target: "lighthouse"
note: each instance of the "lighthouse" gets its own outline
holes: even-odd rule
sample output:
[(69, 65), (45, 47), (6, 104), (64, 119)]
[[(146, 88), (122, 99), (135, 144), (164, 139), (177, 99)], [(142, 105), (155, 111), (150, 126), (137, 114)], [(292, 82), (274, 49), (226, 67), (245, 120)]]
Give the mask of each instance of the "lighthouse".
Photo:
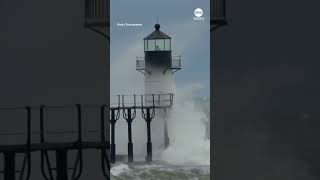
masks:
[[(160, 30), (160, 24), (154, 24), (154, 31), (143, 39), (144, 43), (144, 57), (137, 57), (136, 70), (144, 74), (145, 105), (151, 105), (156, 102), (156, 105), (166, 105), (167, 101), (165, 99), (169, 94), (174, 95), (175, 91), (175, 82), (174, 73), (181, 69), (181, 56), (172, 56), (172, 46), (171, 37), (166, 34)], [(169, 144), (169, 139), (167, 127), (168, 113), (169, 109), (164, 108), (156, 112), (158, 115), (155, 120), (153, 120), (151, 129), (152, 131), (153, 139), (158, 139), (158, 143), (155, 143), (166, 148)]]

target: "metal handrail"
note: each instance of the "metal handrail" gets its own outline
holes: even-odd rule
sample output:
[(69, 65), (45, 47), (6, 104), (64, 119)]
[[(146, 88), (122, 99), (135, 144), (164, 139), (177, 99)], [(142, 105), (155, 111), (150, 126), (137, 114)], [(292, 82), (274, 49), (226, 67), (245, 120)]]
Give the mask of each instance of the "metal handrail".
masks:
[(145, 68), (145, 61), (143, 60), (136, 60), (136, 70), (144, 70)]
[[(136, 95), (138, 94), (128, 95), (115, 95), (111, 96), (110, 104), (112, 108), (117, 107), (121, 108), (128, 107), (132, 107), (134, 108), (138, 106), (140, 107), (149, 106), (169, 106), (173, 104), (173, 94), (171, 93), (164, 93), (162, 94), (144, 94)], [(122, 98), (117, 98), (120, 96)]]

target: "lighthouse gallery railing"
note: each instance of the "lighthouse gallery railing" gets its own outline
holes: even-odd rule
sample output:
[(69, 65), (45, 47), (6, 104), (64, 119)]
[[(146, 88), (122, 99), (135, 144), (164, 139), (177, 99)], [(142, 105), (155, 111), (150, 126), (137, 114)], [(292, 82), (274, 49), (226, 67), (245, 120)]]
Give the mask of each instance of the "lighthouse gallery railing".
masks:
[(173, 105), (173, 94), (169, 93), (165, 94), (150, 94), (134, 95), (136, 94), (130, 95), (114, 95), (110, 97), (110, 104), (111, 108), (124, 108), (131, 107), (136, 108), (153, 107), (158, 108), (165, 107), (169, 107)]
[[(171, 70), (172, 69), (181, 69), (181, 56), (172, 56)], [(136, 60), (136, 70), (141, 71), (141, 70), (145, 70), (145, 58), (143, 57), (137, 57)]]

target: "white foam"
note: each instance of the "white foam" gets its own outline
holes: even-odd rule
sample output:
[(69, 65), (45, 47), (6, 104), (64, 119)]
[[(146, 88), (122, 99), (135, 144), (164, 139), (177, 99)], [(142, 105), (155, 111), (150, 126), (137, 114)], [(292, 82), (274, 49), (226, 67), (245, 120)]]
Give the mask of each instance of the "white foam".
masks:
[(207, 140), (205, 134), (205, 124), (203, 123), (203, 119), (208, 119), (205, 113), (197, 108), (194, 103), (191, 97), (193, 92), (200, 88), (197, 86), (189, 86), (191, 87), (183, 88), (185, 90), (178, 90), (177, 93), (172, 111), (172, 115), (168, 122), (168, 126), (170, 141), (170, 145), (162, 154), (162, 160), (175, 165), (210, 165), (210, 140)]
[(127, 164), (118, 164), (114, 166), (113, 166), (110, 171), (110, 174), (114, 176), (118, 176), (123, 173), (126, 172), (130, 172), (131, 170)]

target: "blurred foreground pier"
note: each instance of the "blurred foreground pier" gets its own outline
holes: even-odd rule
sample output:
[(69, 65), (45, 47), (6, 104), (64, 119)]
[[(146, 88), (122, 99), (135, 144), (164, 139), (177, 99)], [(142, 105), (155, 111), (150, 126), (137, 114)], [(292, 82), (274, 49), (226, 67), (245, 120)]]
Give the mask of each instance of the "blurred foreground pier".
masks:
[[(48, 106), (42, 105), (38, 107), (32, 107), (28, 106), (24, 107), (4, 108), (0, 108), (0, 114), (6, 114), (9, 110), (13, 116), (20, 114), (19, 124), (14, 124), (14, 127), (26, 126), (23, 132), (17, 132), (13, 133), (7, 130), (7, 133), (0, 132), (0, 136), (22, 136), (26, 139), (24, 143), (13, 143), (11, 142), (4, 144), (1, 140), (0, 145), (0, 152), (4, 157), (2, 174), (3, 173), (4, 180), (15, 180), (17, 174), (20, 180), (24, 179), (26, 180), (30, 179), (31, 169), (32, 171), (31, 154), (33, 152), (40, 152), (41, 160), (40, 164), (42, 176), (47, 180), (69, 180), (67, 179), (75, 180), (79, 179), (83, 170), (83, 150), (89, 149), (93, 149), (100, 153), (101, 153), (101, 167), (102, 173), (105, 178), (109, 179), (109, 175), (110, 165), (107, 152), (110, 147), (109, 141), (106, 137), (109, 132), (109, 130), (105, 128), (107, 124), (105, 115), (107, 110), (107, 105), (87, 105), (75, 104), (77, 105), (59, 106)], [(53, 111), (69, 111), (71, 116), (65, 118), (65, 124), (57, 124), (59, 129), (64, 129), (67, 124), (71, 124), (72, 119), (76, 119), (76, 131), (52, 131), (46, 130), (50, 128), (46, 123), (59, 123), (57, 117), (52, 118), (57, 122), (48, 122), (48, 120)], [(98, 120), (100, 129), (99, 130), (83, 131), (83, 121), (84, 109), (94, 109), (100, 111), (100, 119)], [(39, 123), (38, 126), (39, 132), (31, 131), (31, 127), (34, 123), (32, 114), (32, 110), (38, 110)], [(84, 140), (83, 136), (86, 133), (92, 133), (99, 134), (98, 140)], [(69, 152), (75, 152), (75, 155), (72, 167), (68, 167)], [(21, 153), (24, 157), (19, 170), (17, 167), (16, 156)], [(50, 135), (60, 136), (60, 140), (57, 141), (49, 140), (45, 137)], [(75, 140), (69, 140), (66, 137), (71, 134), (76, 135)], [(5, 118), (10, 119), (8, 113)], [(9, 123), (11, 122), (2, 121), (2, 123)], [(49, 158), (52, 153), (54, 158)], [(39, 140), (35, 142), (35, 137)], [(95, 123), (93, 119), (91, 123)], [(20, 113), (24, 114), (22, 117)]]
[[(78, 180), (81, 176), (83, 170), (84, 156), (83, 151), (88, 149), (95, 150), (100, 156), (100, 165), (103, 177), (110, 179), (109, 170), (110, 170), (109, 153), (111, 147), (111, 162), (115, 162), (115, 125), (120, 116), (121, 112), (128, 125), (128, 161), (133, 163), (133, 149), (131, 125), (132, 121), (136, 118), (138, 110), (141, 111), (141, 115), (147, 124), (148, 140), (146, 161), (152, 161), (152, 148), (150, 124), (155, 115), (155, 109), (163, 109), (170, 108), (173, 103), (173, 94), (153, 94), (151, 95), (116, 95), (111, 102), (111, 107), (104, 105), (85, 105), (77, 104), (73, 105), (55, 106), (44, 105), (20, 107), (0, 108), (0, 116), (2, 124), (0, 132), (0, 138), (6, 137), (0, 140), (0, 153), (3, 157), (0, 162), (3, 166), (0, 172), (3, 174), (4, 180), (15, 180), (17, 176), (21, 180), (29, 180), (32, 169), (31, 156), (32, 152), (40, 152), (40, 159), (41, 173), (44, 179), (49, 180)], [(18, 164), (17, 155), (23, 155), (22, 162)], [(111, 145), (109, 141), (109, 128), (111, 124)], [(17, 136), (25, 138), (18, 143)], [(19, 129), (23, 130), (14, 132), (11, 129)], [(7, 124), (11, 124), (11, 127), (5, 128)], [(94, 113), (94, 117), (89, 116), (90, 113)], [(106, 117), (106, 115), (110, 113), (110, 117)], [(68, 165), (72, 161), (73, 166)], [(94, 124), (96, 128), (91, 128)]]

